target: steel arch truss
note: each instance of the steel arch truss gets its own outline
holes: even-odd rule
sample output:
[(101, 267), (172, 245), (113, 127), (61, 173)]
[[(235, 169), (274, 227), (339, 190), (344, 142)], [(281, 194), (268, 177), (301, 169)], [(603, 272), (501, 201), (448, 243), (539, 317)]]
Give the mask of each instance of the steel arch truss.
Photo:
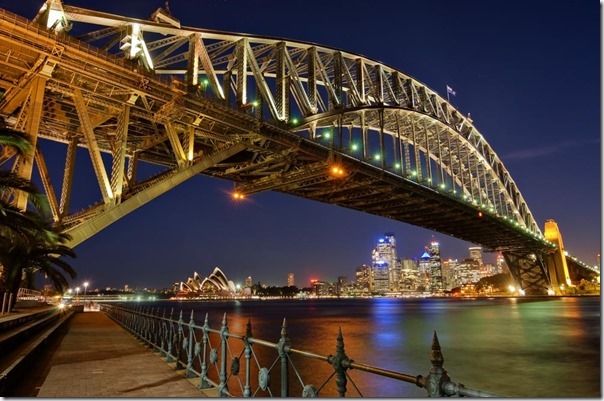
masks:
[[(0, 114), (10, 126), (27, 134), (36, 146), (41, 138), (65, 145), (63, 181), (51, 179), (41, 147), (32, 155), (17, 157), (7, 149), (0, 150), (0, 163), (12, 162), (13, 171), (28, 179), (36, 165), (56, 221), (62, 224), (81, 242), (107, 225), (188, 178), (201, 173), (234, 181), (240, 193), (275, 190), (408, 222), (482, 244), (487, 248), (529, 253), (550, 249), (515, 183), (500, 159), (471, 121), (430, 88), (394, 68), (359, 55), (309, 43), (184, 27), (165, 9), (157, 9), (147, 21), (62, 4), (60, 0), (48, 0), (33, 22), (0, 9), (0, 89), (5, 92), (0, 102)], [(70, 207), (78, 149), (85, 149), (90, 158), (100, 200), (79, 212)], [(154, 176), (139, 180), (138, 167), (143, 161), (165, 169)], [(28, 203), (23, 194), (3, 194), (23, 209)], [(76, 23), (81, 33), (78, 40), (67, 33)], [(334, 165), (342, 175), (329, 174)]]
[[(258, 115), (265, 114), (276, 121), (296, 126), (296, 119), (308, 126), (314, 139), (320, 127), (337, 126), (336, 118), (342, 118), (345, 126), (363, 129), (362, 153), (367, 157), (369, 150), (366, 134), (377, 130), (403, 140), (411, 149), (401, 145), (399, 153), (411, 151), (412, 170), (418, 179), (427, 178), (437, 187), (446, 186), (444, 174), (449, 174), (450, 190), (457, 186), (462, 196), (517, 223), (520, 227), (540, 236), (541, 232), (517, 186), (502, 162), (469, 117), (465, 117), (437, 93), (411, 77), (382, 63), (352, 53), (308, 43), (184, 27), (164, 9), (158, 9), (150, 20), (139, 20), (65, 5), (63, 9), (69, 22), (100, 25), (105, 27), (81, 36), (81, 38), (131, 59), (138, 59), (142, 66), (158, 74), (182, 77), (187, 90), (202, 92)], [(148, 51), (133, 53), (131, 45), (124, 48), (124, 43), (132, 39), (132, 29), (141, 34), (137, 42)], [(398, 164), (382, 155), (381, 166)], [(399, 156), (402, 174), (409, 165)], [(414, 141), (410, 131), (414, 128), (418, 131)], [(425, 160), (433, 160), (434, 168)]]

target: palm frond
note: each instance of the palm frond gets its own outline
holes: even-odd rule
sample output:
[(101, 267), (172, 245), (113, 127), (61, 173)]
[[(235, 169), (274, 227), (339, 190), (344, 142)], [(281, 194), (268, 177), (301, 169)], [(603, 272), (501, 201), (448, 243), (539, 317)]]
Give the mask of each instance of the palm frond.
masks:
[(6, 127), (0, 127), (0, 145), (5, 146), (9, 146), (15, 149), (18, 153), (23, 154), (27, 153), (32, 151), (32, 145), (24, 135), (24, 134)]

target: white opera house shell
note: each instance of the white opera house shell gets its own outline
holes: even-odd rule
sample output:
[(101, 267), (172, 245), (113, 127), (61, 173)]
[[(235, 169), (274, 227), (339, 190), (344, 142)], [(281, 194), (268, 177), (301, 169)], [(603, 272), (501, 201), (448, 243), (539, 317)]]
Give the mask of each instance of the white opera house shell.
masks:
[(215, 267), (211, 274), (207, 277), (203, 278), (195, 271), (193, 277), (189, 277), (186, 282), (177, 283), (177, 296), (212, 296), (227, 297), (236, 295), (237, 292), (235, 284), (230, 280), (226, 276), (219, 267)]

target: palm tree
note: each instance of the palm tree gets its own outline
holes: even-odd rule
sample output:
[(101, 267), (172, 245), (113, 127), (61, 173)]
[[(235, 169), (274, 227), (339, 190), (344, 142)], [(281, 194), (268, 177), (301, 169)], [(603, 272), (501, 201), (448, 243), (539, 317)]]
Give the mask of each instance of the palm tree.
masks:
[(22, 280), (27, 273), (41, 273), (46, 275), (57, 289), (62, 292), (69, 286), (65, 274), (75, 279), (76, 273), (72, 267), (61, 258), (65, 256), (76, 257), (72, 249), (62, 244), (69, 239), (68, 235), (60, 233), (58, 227), (42, 223), (36, 231), (30, 231), (28, 236), (16, 235), (15, 240), (0, 246), (0, 263), (5, 267), (4, 281), (5, 289), (13, 295), (13, 300), (17, 295), (18, 291), (22, 284)]
[[(6, 290), (12, 293), (15, 300), (24, 274), (40, 272), (49, 277), (57, 289), (64, 290), (68, 284), (64, 274), (74, 278), (76, 274), (72, 267), (60, 257), (65, 256), (75, 257), (73, 251), (64, 244), (70, 237), (62, 232), (61, 227), (53, 223), (50, 217), (48, 202), (45, 196), (38, 191), (36, 187), (27, 180), (21, 178), (11, 172), (0, 171), (0, 193), (11, 193), (15, 191), (23, 191), (27, 193), (34, 207), (30, 210), (22, 211), (9, 204), (6, 198), (0, 199), (0, 264), (4, 270), (2, 277), (2, 281)], [(9, 147), (22, 156), (33, 150), (28, 142), (21, 134), (0, 125), (0, 146)]]

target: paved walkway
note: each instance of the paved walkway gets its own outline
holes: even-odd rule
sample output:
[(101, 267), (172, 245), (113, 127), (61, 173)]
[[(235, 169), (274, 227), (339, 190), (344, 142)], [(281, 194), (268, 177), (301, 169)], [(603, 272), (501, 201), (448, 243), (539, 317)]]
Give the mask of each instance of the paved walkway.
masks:
[(201, 397), (204, 395), (180, 373), (173, 370), (158, 355), (142, 345), (133, 336), (107, 317), (104, 313), (98, 312), (76, 313), (73, 317), (68, 331), (51, 361), (50, 371), (39, 391), (38, 397)]

